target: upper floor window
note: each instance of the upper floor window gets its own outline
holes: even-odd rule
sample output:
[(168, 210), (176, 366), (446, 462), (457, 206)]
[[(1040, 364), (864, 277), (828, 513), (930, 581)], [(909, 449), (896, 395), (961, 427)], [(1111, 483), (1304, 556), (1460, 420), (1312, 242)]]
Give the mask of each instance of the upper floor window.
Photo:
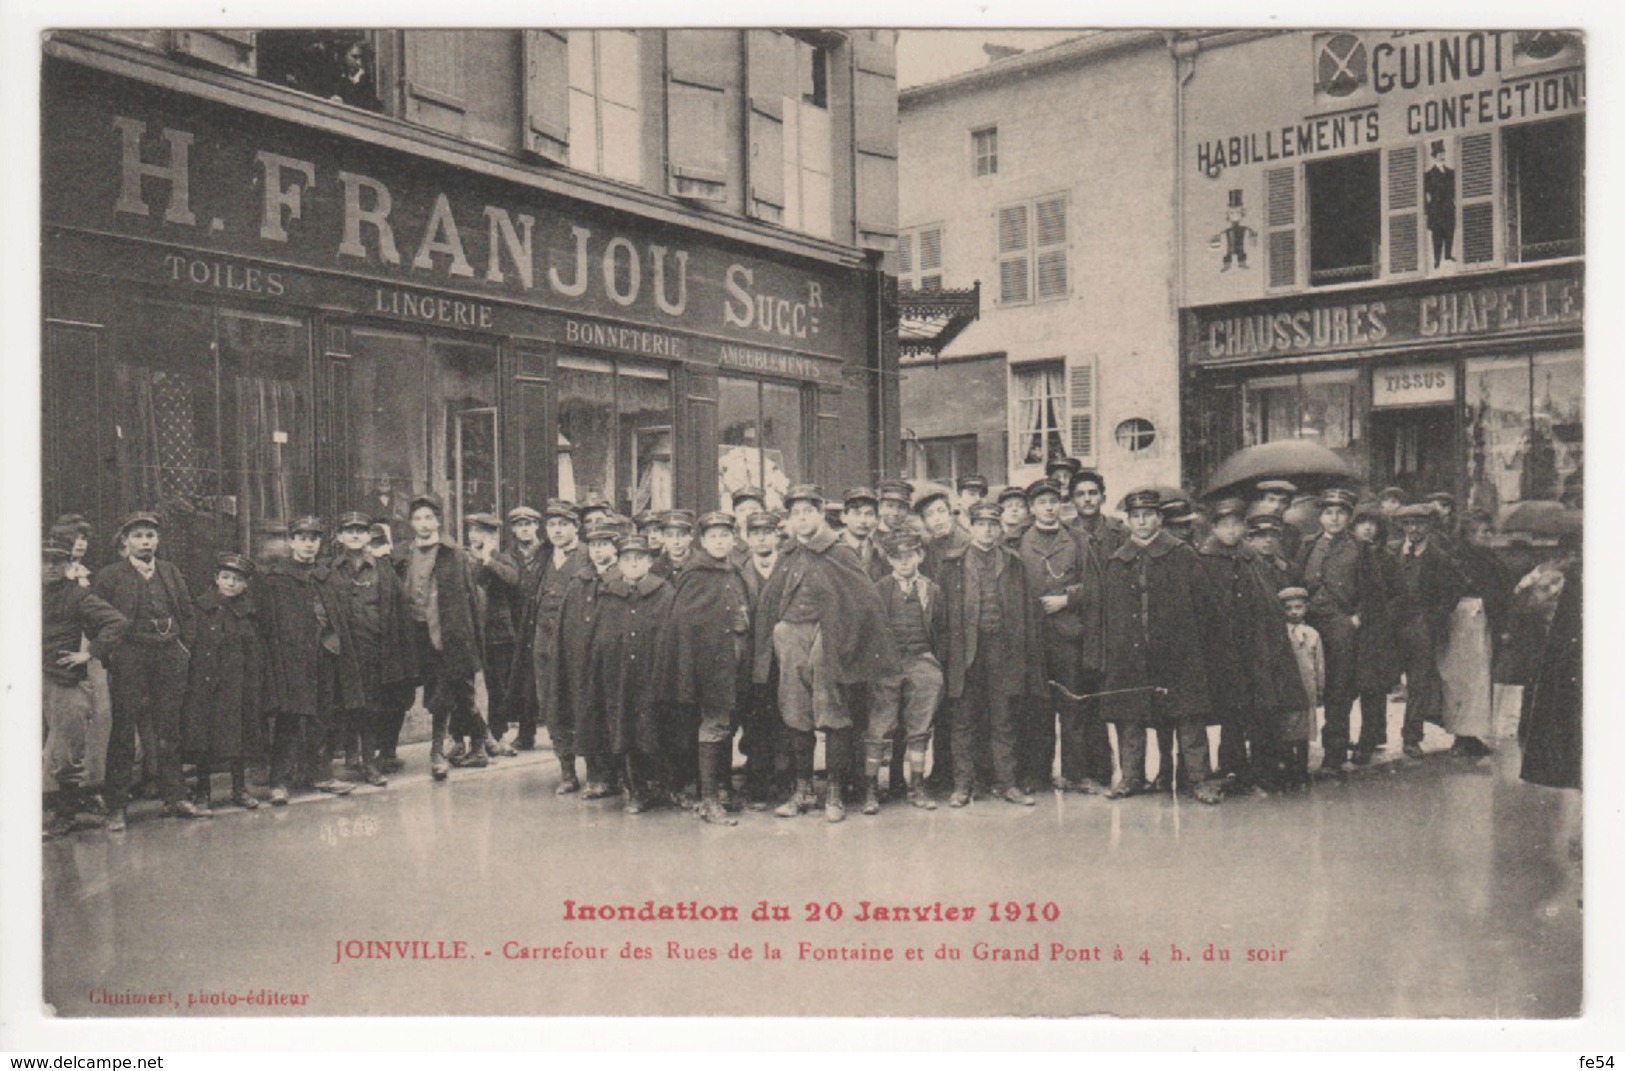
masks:
[(1508, 260), (1526, 262), (1578, 255), (1584, 252), (1584, 141), (1583, 118), (1579, 116), (1504, 128), (1503, 135), (1508, 223)]
[(1017, 304), (1063, 298), (1068, 294), (1066, 197), (1056, 196), (1029, 203), (1001, 208), (997, 215), (997, 244), (1001, 304)]
[(569, 96), (569, 166), (633, 184), (641, 180), (642, 148), (640, 113), (640, 47), (637, 32), (626, 30), (570, 30), (568, 37)]
[(972, 149), (975, 175), (979, 177), (996, 174), (998, 170), (998, 132), (996, 127), (987, 127), (972, 132)]
[(258, 74), (261, 79), (290, 88), (371, 111), (381, 111), (383, 107), (378, 88), (376, 47), (368, 31), (322, 30), (260, 30), (254, 36)]
[(791, 45), (796, 80), (784, 102), (783, 163), (784, 201), (783, 225), (825, 239), (833, 235), (832, 177), (832, 127), (828, 88), (829, 48), (794, 36)]
[(1305, 165), (1307, 197), (1310, 284), (1317, 287), (1377, 278), (1382, 224), (1380, 153), (1375, 151), (1342, 156)]
[(941, 290), (943, 280), (942, 261), (943, 226), (938, 224), (904, 231), (899, 238), (899, 287), (906, 290)]

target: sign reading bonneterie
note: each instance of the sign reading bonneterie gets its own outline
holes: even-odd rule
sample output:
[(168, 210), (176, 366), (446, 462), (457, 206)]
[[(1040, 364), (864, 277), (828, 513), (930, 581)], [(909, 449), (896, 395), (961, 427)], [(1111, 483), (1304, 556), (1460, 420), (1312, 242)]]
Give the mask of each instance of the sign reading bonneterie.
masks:
[(281, 296), (277, 264), (371, 277), (384, 283), (363, 312), (479, 330), (492, 328), (491, 299), (663, 329), (704, 333), (755, 344), (839, 357), (862, 347), (861, 316), (850, 274), (838, 268), (751, 255), (703, 233), (660, 226), (635, 216), (270, 119), (245, 127), (241, 114), (125, 85), (115, 93), (89, 77), (47, 82), (45, 129), (72, 127), (83, 136), (45, 139), (43, 198), (46, 225), (160, 242), (189, 252), (155, 251), (177, 283), (210, 286), (210, 255), (255, 258), (268, 267), (233, 266), (220, 287), (270, 298)]

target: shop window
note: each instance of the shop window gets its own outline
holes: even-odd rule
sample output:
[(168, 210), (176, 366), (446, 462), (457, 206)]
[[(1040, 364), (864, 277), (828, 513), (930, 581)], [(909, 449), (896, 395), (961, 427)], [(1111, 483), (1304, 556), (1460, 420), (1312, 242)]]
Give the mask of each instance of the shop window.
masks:
[(1014, 368), (1011, 373), (1012, 379), (1010, 425), (1013, 448), (1011, 462), (1012, 468), (1046, 465), (1051, 460), (1068, 455), (1063, 422), (1067, 407), (1065, 362), (1057, 361)]
[(1584, 374), (1582, 353), (1574, 350), (1526, 356), (1479, 358), (1466, 362), (1464, 432), (1467, 463), (1468, 507), (1482, 509), (1501, 520), (1518, 504), (1531, 501), (1556, 502), (1571, 508), (1583, 507)]
[(899, 239), (899, 288), (906, 290), (940, 290), (943, 282), (943, 225), (937, 224), (932, 226), (915, 228), (904, 232)]
[(383, 108), (378, 89), (376, 48), (370, 32), (355, 30), (259, 30), (256, 35), (259, 77), (264, 80), (319, 97), (376, 112)]
[(917, 471), (921, 478), (940, 482), (952, 486), (962, 476), (978, 473), (978, 441), (976, 435), (969, 435), (919, 440), (921, 466)]
[(1528, 262), (1580, 255), (1584, 252), (1584, 117), (1576, 117), (1504, 128), (1502, 137), (1506, 177), (1510, 260)]
[(725, 375), (719, 379), (718, 426), (718, 489), (721, 508), (730, 509), (733, 493), (745, 486), (758, 486), (766, 492), (768, 509), (782, 508), (782, 497), (791, 485), (805, 479), (803, 392), (799, 387)]
[(568, 34), (569, 98), (569, 163), (573, 168), (632, 183), (641, 181), (641, 53), (638, 33), (631, 30), (571, 30)]
[(1246, 446), (1287, 439), (1314, 441), (1339, 453), (1359, 468), (1363, 468), (1364, 419), (1356, 371), (1348, 370), (1261, 378), (1245, 383), (1245, 404)]
[(997, 174), (998, 169), (998, 131), (995, 125), (971, 132), (972, 144), (973, 170), (974, 176), (981, 177)]
[(1066, 200), (1064, 196), (1043, 199), (1032, 203), (1001, 208), (997, 214), (997, 246), (1001, 304), (1019, 304), (1067, 297), (1068, 290)]
[(1304, 170), (1307, 199), (1310, 286), (1322, 286), (1369, 280), (1377, 278), (1382, 224), (1380, 152), (1367, 152), (1306, 164)]
[(557, 488), (560, 496), (577, 502), (589, 495), (603, 495), (624, 513), (670, 509), (673, 505), (673, 406), (669, 373), (662, 369), (572, 355), (558, 360)]

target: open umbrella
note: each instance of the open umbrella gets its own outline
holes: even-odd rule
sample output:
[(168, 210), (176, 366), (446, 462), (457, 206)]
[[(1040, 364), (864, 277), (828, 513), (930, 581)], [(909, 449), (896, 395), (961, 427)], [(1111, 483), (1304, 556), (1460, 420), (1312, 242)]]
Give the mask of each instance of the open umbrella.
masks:
[(1522, 533), (1539, 537), (1556, 537), (1581, 531), (1583, 527), (1583, 512), (1579, 509), (1571, 508), (1556, 500), (1528, 500), (1516, 504), (1505, 511), (1499, 522), (1498, 527), (1502, 533)]
[(1348, 461), (1329, 448), (1308, 440), (1287, 439), (1274, 441), (1245, 448), (1233, 454), (1220, 464), (1211, 477), (1204, 498), (1213, 499), (1227, 494), (1250, 494), (1258, 481), (1268, 479), (1287, 479), (1298, 485), (1301, 491), (1314, 491), (1337, 485), (1348, 486), (1363, 482)]

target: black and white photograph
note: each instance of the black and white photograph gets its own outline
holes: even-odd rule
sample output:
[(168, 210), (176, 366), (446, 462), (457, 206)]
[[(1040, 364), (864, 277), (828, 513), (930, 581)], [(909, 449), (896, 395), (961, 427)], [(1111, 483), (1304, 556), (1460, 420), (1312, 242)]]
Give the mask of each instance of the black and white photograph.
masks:
[[(1585, 622), (1607, 643), (1608, 596), (1584, 606), (1588, 64), (1597, 36), (1529, 7), (1522, 20), (1337, 26), (1354, 8), (1231, 21), (1217, 7), (1165, 26), (991, 26), (761, 26), (769, 10), (729, 23), (531, 26), (538, 12), (462, 27), (453, 8), (344, 28), (198, 9), (197, 27), (50, 23), (37, 32), (37, 337), (10, 355), (23, 396), (17, 486), (42, 546), (41, 661), (9, 685), (7, 842), (20, 891), (0, 919), (34, 1041), (0, 1048), (70, 1050), (74, 1028), (343, 1019), (387, 1049), (396, 1017), (494, 1023), (585, 1017), (700, 1018), (1369, 1022), (1334, 1045), (1418, 1044), (1411, 1023), (1573, 1028), (1599, 1011), (1593, 959), (1613, 956), (1584, 872), (1613, 847), (1583, 820), (1584, 700)], [(24, 743), (39, 689), (40, 762)], [(22, 601), (9, 645), (31, 657)]]

